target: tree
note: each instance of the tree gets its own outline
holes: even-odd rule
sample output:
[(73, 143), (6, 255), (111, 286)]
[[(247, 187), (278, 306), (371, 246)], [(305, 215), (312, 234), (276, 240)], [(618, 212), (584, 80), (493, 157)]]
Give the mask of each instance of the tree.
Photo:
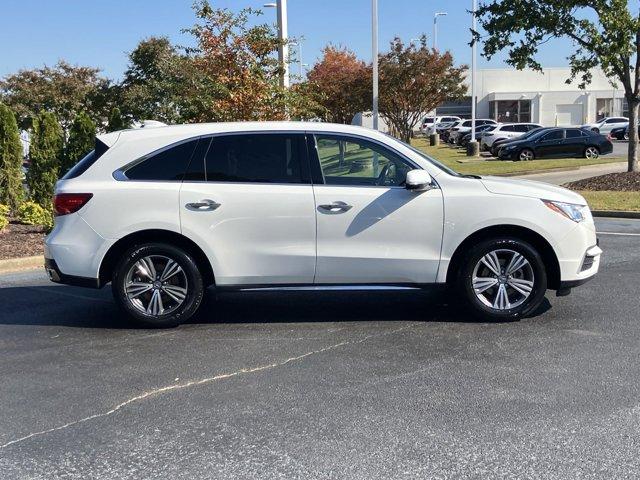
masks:
[(63, 131), (55, 115), (50, 112), (43, 112), (34, 119), (29, 152), (30, 165), (27, 175), (27, 184), (29, 188), (30, 197), (37, 203), (46, 208), (50, 207), (52, 197), (60, 168), (60, 161), (63, 150)]
[(449, 52), (441, 53), (426, 46), (426, 37), (422, 36), (420, 46), (412, 44), (405, 46), (398, 37), (391, 42), (390, 51), (379, 56), (380, 86), (379, 110), (381, 114), (402, 140), (409, 142), (413, 127), (425, 113), (434, 109), (445, 100), (460, 98), (467, 92), (463, 82), (466, 66), (453, 67), (453, 59)]
[(639, 171), (638, 156), (638, 132), (635, 126), (638, 122), (638, 111), (640, 104), (640, 15), (632, 14), (630, 3), (624, 0), (491, 0), (481, 5), (477, 12), (480, 24), (486, 32), (486, 37), (474, 31), (475, 39), (484, 39), (483, 54), (489, 58), (505, 48), (508, 52), (508, 63), (519, 69), (527, 67), (540, 71), (542, 66), (536, 59), (539, 47), (553, 37), (567, 37), (575, 43), (576, 49), (568, 58), (571, 68), (571, 77), (568, 82), (580, 77), (581, 89), (591, 82), (593, 68), (600, 67), (609, 78), (622, 84), (628, 104), (630, 122), (628, 156), (628, 171)]
[(65, 149), (63, 158), (60, 167), (59, 174), (63, 175), (81, 159), (95, 147), (96, 125), (85, 112), (81, 112), (76, 118), (70, 128), (68, 140)]
[(188, 69), (181, 67), (187, 58), (182, 57), (166, 37), (152, 37), (141, 41), (138, 45), (129, 55), (129, 66), (125, 72), (123, 81), (120, 86), (118, 96), (125, 114), (137, 120), (146, 120), (150, 119), (173, 123), (183, 122), (185, 118), (181, 110), (180, 106), (184, 99), (181, 93), (181, 86), (183, 82), (184, 74)]
[(113, 107), (109, 115), (106, 131), (109, 132), (117, 131), (127, 129), (131, 127), (129, 122), (122, 114), (118, 107)]
[(324, 48), (322, 59), (314, 65), (307, 75), (310, 92), (318, 95), (318, 102), (325, 110), (324, 119), (332, 122), (349, 124), (357, 113), (370, 108), (372, 92), (372, 70), (352, 52), (346, 49), (334, 47), (330, 45)]
[(14, 213), (23, 199), (23, 192), (21, 168), (23, 159), (23, 151), (16, 120), (14, 114), (7, 106), (0, 103), (0, 204), (6, 204)]
[(185, 50), (191, 60), (191, 73), (187, 98), (195, 99), (189, 106), (193, 121), (277, 120), (289, 117), (291, 107), (295, 106), (298, 115), (306, 116), (300, 109), (307, 104), (300, 96), (304, 93), (302, 89), (287, 90), (279, 85), (282, 68), (275, 55), (281, 43), (273, 27), (267, 24), (255, 24), (255, 18), (262, 12), (247, 8), (235, 13), (225, 9), (213, 9), (207, 0), (199, 0), (193, 5), (199, 23), (184, 31), (195, 36), (196, 46)]
[(24, 128), (31, 128), (31, 120), (44, 111), (53, 112), (59, 119), (65, 131), (69, 128), (73, 120), (80, 111), (89, 111), (94, 118), (106, 118), (107, 98), (109, 94), (109, 82), (98, 75), (99, 70), (91, 67), (74, 66), (60, 60), (55, 66), (28, 70), (22, 70), (17, 73), (6, 76), (0, 83), (0, 99), (14, 110), (19, 124)]

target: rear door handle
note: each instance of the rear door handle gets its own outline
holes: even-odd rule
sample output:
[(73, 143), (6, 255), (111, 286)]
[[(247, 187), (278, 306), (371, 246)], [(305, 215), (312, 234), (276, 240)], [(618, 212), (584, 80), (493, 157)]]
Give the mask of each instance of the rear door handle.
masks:
[(199, 202), (188, 203), (184, 206), (189, 210), (196, 211), (211, 211), (215, 210), (222, 205), (210, 199), (204, 199)]
[(346, 212), (352, 208), (352, 206), (345, 203), (341, 201), (336, 201), (330, 204), (319, 205), (318, 208), (324, 212), (332, 214), (337, 214)]

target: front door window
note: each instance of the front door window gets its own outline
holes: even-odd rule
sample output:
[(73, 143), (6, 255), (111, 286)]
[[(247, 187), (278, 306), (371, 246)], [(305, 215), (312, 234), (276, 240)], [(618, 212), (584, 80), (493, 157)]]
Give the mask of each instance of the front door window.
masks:
[(351, 137), (345, 137), (329, 135), (315, 135), (316, 147), (325, 185), (381, 186), (403, 186), (407, 172), (413, 168), (396, 154), (372, 142)]

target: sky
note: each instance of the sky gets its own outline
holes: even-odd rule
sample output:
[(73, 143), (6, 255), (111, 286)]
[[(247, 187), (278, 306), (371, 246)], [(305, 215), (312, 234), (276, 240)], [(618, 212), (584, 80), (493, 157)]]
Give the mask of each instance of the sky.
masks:
[[(51, 65), (62, 59), (77, 65), (99, 67), (108, 78), (119, 81), (127, 66), (127, 55), (141, 39), (151, 36), (168, 36), (175, 44), (186, 45), (192, 42), (190, 36), (179, 33), (181, 29), (193, 25), (195, 20), (191, 0), (1, 0), (3, 5), (0, 33), (0, 77), (21, 69)], [(330, 43), (349, 48), (368, 63), (371, 59), (371, 0), (288, 0), (289, 36), (305, 38), (302, 47), (303, 62), (313, 64), (320, 56), (323, 47)], [(379, 0), (379, 49), (384, 52), (393, 37), (398, 36), (407, 42), (425, 32), (431, 45), (434, 12), (448, 12), (447, 16), (438, 18), (438, 47), (451, 51), (457, 64), (469, 64), (471, 56), (469, 27), (471, 0)], [(543, 66), (556, 67), (567, 65), (566, 57), (570, 47), (567, 41), (555, 40), (544, 46), (539, 56)], [(276, 24), (275, 8), (262, 8), (264, 1), (246, 0), (211, 0), (211, 5), (237, 11), (244, 7), (260, 8), (264, 11), (263, 21)], [(500, 55), (489, 61), (478, 55), (478, 68), (505, 68), (504, 56)], [(298, 73), (298, 65), (292, 65), (292, 72)]]

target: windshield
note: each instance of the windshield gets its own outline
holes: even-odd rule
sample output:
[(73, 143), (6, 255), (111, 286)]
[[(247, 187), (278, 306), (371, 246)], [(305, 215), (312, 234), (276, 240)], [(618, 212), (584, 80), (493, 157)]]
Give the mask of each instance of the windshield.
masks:
[(434, 166), (448, 174), (459, 177), (462, 175), (431, 157), (426, 154), (422, 151), (416, 148), (409, 144), (395, 138), (393, 139), (397, 141), (407, 147)]
[(528, 132), (531, 134), (527, 136), (522, 136), (517, 139), (518, 140), (525, 138), (534, 139), (539, 137), (549, 132), (556, 130), (556, 127), (553, 127), (549, 128), (543, 128), (537, 129), (531, 132)]
[(513, 140), (518, 141), (526, 139), (543, 132), (544, 131), (550, 130), (550, 128), (544, 128), (540, 127), (523, 134), (523, 135), (514, 138), (516, 139)]

